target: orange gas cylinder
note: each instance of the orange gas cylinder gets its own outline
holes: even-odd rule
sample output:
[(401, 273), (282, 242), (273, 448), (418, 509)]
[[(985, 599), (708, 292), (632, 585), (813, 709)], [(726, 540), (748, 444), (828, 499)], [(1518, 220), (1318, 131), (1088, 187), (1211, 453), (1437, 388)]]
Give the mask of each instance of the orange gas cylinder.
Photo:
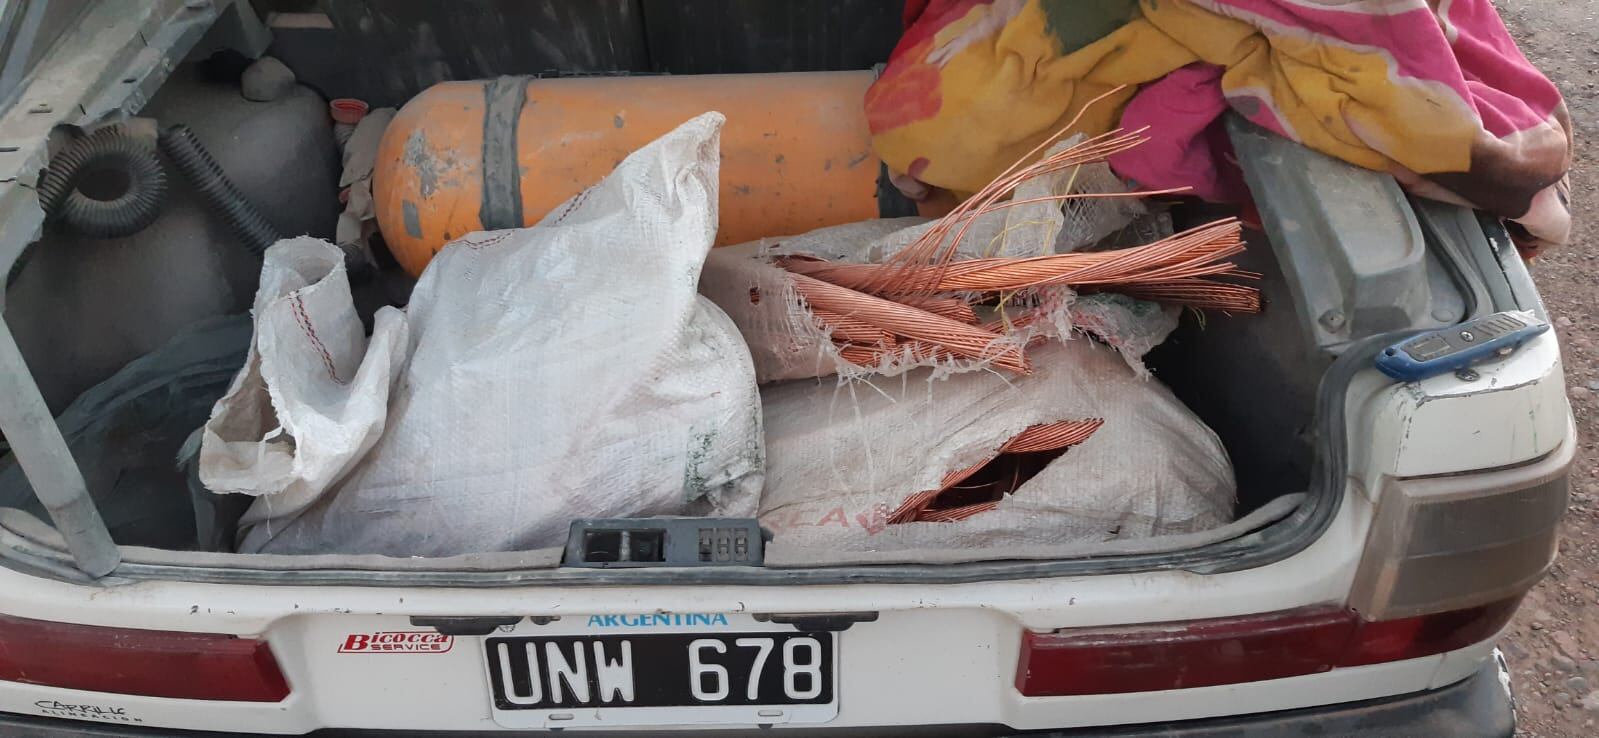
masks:
[(873, 153), (861, 100), (874, 73), (854, 72), (535, 79), (523, 77), (435, 84), (400, 109), (381, 140), (374, 178), (375, 211), (384, 239), (405, 270), (416, 276), (445, 243), (473, 231), (531, 225), (567, 199), (603, 178), (628, 154), (696, 115), (713, 110), (723, 112), (719, 246), (888, 215), (914, 214), (914, 207), (887, 186), (882, 208), (878, 200), (881, 163)]

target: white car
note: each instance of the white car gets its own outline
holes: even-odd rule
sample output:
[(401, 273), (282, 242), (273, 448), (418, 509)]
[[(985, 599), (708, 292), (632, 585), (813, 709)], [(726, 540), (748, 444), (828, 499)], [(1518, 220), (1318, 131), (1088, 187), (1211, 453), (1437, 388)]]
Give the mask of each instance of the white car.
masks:
[[(1515, 723), (1507, 673), (1494, 641), (1553, 558), (1576, 441), (1555, 336), (1547, 331), (1475, 366), (1401, 383), (1375, 369), (1377, 354), (1419, 330), (1443, 336), (1496, 313), (1538, 323), (1543, 309), (1523, 263), (1499, 223), (1453, 206), (1407, 199), (1388, 176), (1354, 169), (1239, 124), (1231, 130), (1262, 215), (1244, 266), (1264, 274), (1265, 314), (1186, 327), (1151, 358), (1151, 368), (1221, 436), (1238, 471), (1240, 519), (1219, 531), (1117, 544), (1071, 558), (773, 568), (760, 565), (589, 567), (576, 555), (494, 554), (446, 559), (242, 554), (115, 543), (88, 491), (107, 480), (83, 477), (51, 416), (77, 391), (134, 356), (128, 325), (204, 317), (249, 303), (248, 269), (227, 300), (185, 300), (202, 280), (239, 280), (231, 267), (75, 243), (48, 230), (35, 187), (62, 130), (137, 115), (188, 115), (199, 129), (211, 108), (171, 102), (199, 61), (222, 49), (258, 56), (269, 37), (249, 6), (227, 0), (102, 0), (77, 6), (0, 2), (8, 56), (0, 73), (0, 264), (11, 274), (0, 332), (0, 427), (38, 497), (36, 510), (0, 509), (0, 734), (50, 737), (244, 734), (483, 735), (572, 729), (660, 734), (910, 735), (1511, 735)], [(295, 198), (297, 189), (238, 173), (282, 166), (293, 150), (232, 117), (214, 147), (243, 190)], [(287, 13), (268, 20), (285, 59), (378, 53), (373, 45), (340, 46), (343, 30), (318, 13)], [(324, 69), (329, 74), (387, 74), (397, 59), (461, 60), (472, 35), (437, 29), (431, 45), (394, 40), (368, 69)], [(443, 11), (412, 3), (369, 13), (366, 32), (420, 27), (404, 13), (488, 13), (489, 2)], [(869, 18), (826, 21), (865, 28), (883, 13), (844, 4)], [(70, 375), (63, 362), (111, 367), (93, 377)], [(70, 301), (88, 291), (103, 299), (87, 307)]]

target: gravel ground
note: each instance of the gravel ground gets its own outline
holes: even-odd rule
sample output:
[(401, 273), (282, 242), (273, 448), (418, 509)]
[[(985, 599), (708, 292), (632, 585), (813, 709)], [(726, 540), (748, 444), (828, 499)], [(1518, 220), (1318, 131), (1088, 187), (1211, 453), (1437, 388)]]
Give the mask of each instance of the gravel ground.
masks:
[(1594, 246), (1599, 237), (1599, 98), (1599, 0), (1498, 0), (1497, 4), (1527, 56), (1548, 74), (1564, 93), (1576, 131), (1577, 149), (1572, 181), (1576, 226), (1570, 245), (1535, 260), (1532, 270), (1556, 324), (1563, 347), (1569, 393), (1582, 444), (1572, 475), (1571, 502), (1559, 558), (1549, 576), (1529, 595), (1502, 644), (1513, 670), (1521, 735), (1556, 738), (1599, 735), (1599, 574), (1599, 378), (1599, 255)]

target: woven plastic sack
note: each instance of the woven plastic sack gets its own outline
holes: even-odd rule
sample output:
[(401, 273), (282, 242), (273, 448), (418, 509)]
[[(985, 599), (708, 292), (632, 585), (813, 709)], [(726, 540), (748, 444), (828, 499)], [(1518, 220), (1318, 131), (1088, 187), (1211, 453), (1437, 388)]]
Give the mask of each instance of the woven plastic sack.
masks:
[[(776, 534), (767, 554), (769, 564), (794, 565), (879, 560), (915, 562), (1005, 557), (1008, 550), (1190, 533), (1218, 527), (1231, 521), (1235, 491), (1231, 464), (1216, 435), (1157, 381), (1141, 379), (1111, 350), (1085, 338), (1043, 344), (1029, 352), (1035, 372), (1022, 378), (978, 371), (934, 379), (930, 368), (874, 383), (797, 380), (763, 388), (767, 428), (768, 471), (759, 519)], [(989, 510), (957, 522), (889, 523), (894, 511), (916, 494), (941, 488), (946, 474), (984, 462), (1007, 442), (1032, 426), (1093, 419), (1104, 422), (1086, 441), (1069, 449)]]
[(384, 432), (391, 389), (404, 364), (408, 338), (405, 314), (390, 307), (376, 313), (372, 337), (367, 337), (352, 300), (341, 250), (314, 237), (279, 241), (266, 252), (253, 311), (254, 329), (246, 362), (202, 429), (198, 476), (215, 493), (251, 495), (257, 498), (240, 522), (242, 528), (267, 524), (282, 529), (349, 472)]
[(760, 405), (748, 351), (728, 317), (695, 291), (716, 230), (720, 113), (694, 119), (628, 157), (602, 182), (573, 198), (533, 228), (471, 234), (441, 251), (418, 282), (407, 310), (411, 331), (409, 363), (396, 388), (384, 435), (350, 477), (287, 525), (258, 525), (245, 535), (243, 550), (275, 553), (372, 553), (402, 556), (437, 556), (562, 546), (573, 518), (663, 515), (754, 515), (764, 467)]

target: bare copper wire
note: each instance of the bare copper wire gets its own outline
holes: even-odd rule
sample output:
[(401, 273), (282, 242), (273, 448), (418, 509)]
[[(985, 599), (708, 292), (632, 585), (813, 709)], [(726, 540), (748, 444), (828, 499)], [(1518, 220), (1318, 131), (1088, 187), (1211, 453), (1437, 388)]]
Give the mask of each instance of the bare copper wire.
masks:
[(928, 311), (928, 312), (965, 323), (975, 325), (978, 320), (977, 316), (971, 305), (958, 297), (920, 296), (903, 296), (895, 299), (896, 302)]
[(1029, 453), (1056, 450), (1080, 444), (1093, 435), (1104, 423), (1103, 419), (1091, 419), (1087, 420), (1035, 425), (1013, 438), (999, 450), (999, 453)]
[[(1116, 130), (1095, 136), (1028, 165), (1022, 166), (1075, 126), (1084, 111), (1117, 90), (1112, 90), (1088, 102), (1067, 125), (1033, 149), (982, 190), (964, 201), (910, 245), (893, 255), (883, 266), (889, 267), (861, 289), (876, 295), (887, 290), (925, 292), (926, 272), (910, 272), (915, 267), (939, 267), (953, 261), (959, 245), (977, 216), (992, 210), (997, 202), (1007, 196), (1024, 180), (1054, 172), (1102, 161), (1115, 154), (1134, 148), (1147, 140), (1142, 135), (1144, 128), (1131, 132)], [(1068, 200), (1083, 197), (1085, 193), (1068, 193), (1034, 200)]]
[(1197, 279), (1187, 279), (1168, 282), (1117, 286), (1114, 291), (1131, 297), (1164, 303), (1248, 314), (1258, 313), (1262, 308), (1261, 296), (1258, 289), (1241, 285), (1229, 284)]
[(840, 342), (891, 347), (897, 344), (895, 337), (889, 332), (846, 314), (811, 306), (811, 314), (814, 320), (822, 326), (831, 329), (831, 338), (836, 342)]
[(966, 519), (981, 513), (997, 508), (999, 501), (988, 501), (959, 507), (940, 510), (929, 510), (921, 512), (917, 518), (917, 522), (955, 522)]
[[(1022, 431), (996, 450), (992, 456), (968, 467), (946, 473), (939, 488), (915, 493), (902, 502), (888, 517), (890, 523), (929, 521), (937, 522), (960, 519), (994, 507), (998, 502), (987, 502), (976, 505), (937, 511), (928, 509), (940, 495), (969, 478), (1002, 454), (1013, 453), (1031, 453), (1060, 450), (1083, 443), (1105, 423), (1102, 418), (1034, 425)], [(955, 510), (964, 510), (974, 507), (982, 507), (957, 517), (948, 517)]]
[(795, 290), (810, 307), (847, 315), (898, 336), (932, 343), (960, 357), (990, 361), (995, 365), (1023, 374), (1030, 373), (1030, 367), (1020, 347), (1006, 343), (1004, 336), (922, 310), (799, 274), (793, 274)]
[(793, 274), (797, 291), (831, 334), (845, 360), (860, 366), (876, 366), (891, 357), (915, 363), (927, 359), (961, 358), (991, 361), (997, 366), (1026, 374), (1024, 349), (1003, 340), (1019, 326), (1008, 319), (979, 327), (971, 302), (1000, 294), (1003, 303), (1020, 291), (1057, 286), (1093, 289), (1111, 287), (1124, 294), (1176, 304), (1238, 312), (1259, 311), (1259, 293), (1252, 288), (1211, 279), (1220, 276), (1250, 277), (1226, 259), (1244, 251), (1240, 226), (1234, 218), (1199, 226), (1143, 246), (1112, 251), (1062, 254), (1025, 258), (956, 259), (959, 244), (978, 216), (1023, 204), (1095, 197), (1140, 197), (1181, 192), (1186, 188), (1134, 193), (1073, 193), (1000, 202), (1028, 179), (1097, 162), (1144, 143), (1143, 130), (1106, 132), (1052, 154), (1039, 155), (1074, 127), (1085, 110), (1121, 89), (1115, 88), (1086, 103), (1067, 124), (1014, 163), (976, 194), (964, 201), (911, 244), (880, 264), (833, 263), (811, 257), (785, 256), (775, 262)]
[[(1165, 283), (1236, 273), (1236, 265), (1222, 260), (1242, 252), (1241, 226), (1236, 219), (1228, 218), (1193, 228), (1146, 245), (1110, 251), (1059, 254), (1021, 258), (982, 258), (957, 261), (941, 266), (908, 267), (883, 264), (836, 263), (810, 259), (801, 260), (781, 259), (777, 263), (787, 270), (865, 293), (881, 283), (883, 274), (903, 275), (909, 295), (917, 296), (947, 292), (1006, 292), (1046, 286), (1134, 285), (1142, 283)], [(899, 296), (898, 288), (880, 288), (888, 295)]]

